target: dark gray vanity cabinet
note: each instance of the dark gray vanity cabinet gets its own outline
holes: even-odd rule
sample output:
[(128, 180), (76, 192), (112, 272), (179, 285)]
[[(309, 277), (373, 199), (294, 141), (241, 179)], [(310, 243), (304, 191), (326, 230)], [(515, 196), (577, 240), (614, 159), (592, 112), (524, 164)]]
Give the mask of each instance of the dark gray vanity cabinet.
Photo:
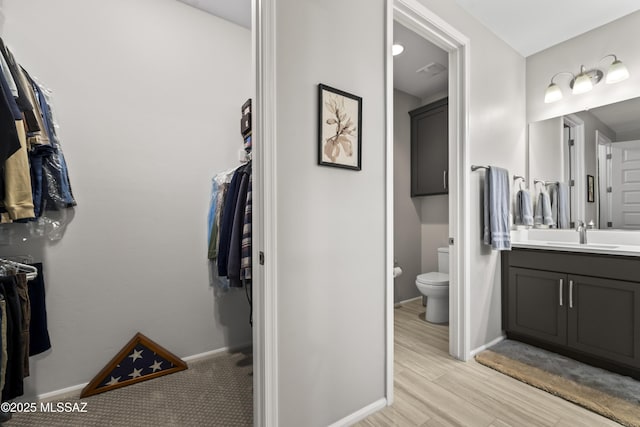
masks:
[(570, 305), (568, 311), (568, 344), (571, 348), (601, 357), (617, 361), (640, 368), (640, 283), (581, 276), (575, 275), (569, 275)]
[(566, 344), (567, 337), (566, 307), (563, 300), (560, 305), (560, 291), (561, 285), (566, 279), (566, 275), (560, 273), (543, 271), (515, 267), (509, 269), (508, 292), (508, 330), (528, 335), (535, 338), (558, 344)]
[(448, 97), (409, 112), (411, 119), (411, 197), (419, 196), (443, 194), (448, 194)]
[(515, 248), (510, 252), (502, 252), (503, 327), (508, 337), (543, 347), (582, 361), (640, 379), (640, 258), (619, 256)]

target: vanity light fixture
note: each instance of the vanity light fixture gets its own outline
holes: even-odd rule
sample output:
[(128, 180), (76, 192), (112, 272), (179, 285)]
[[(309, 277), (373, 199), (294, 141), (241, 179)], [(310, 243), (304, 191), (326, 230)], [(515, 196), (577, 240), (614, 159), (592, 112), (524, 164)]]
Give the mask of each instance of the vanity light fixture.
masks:
[(400, 54), (404, 51), (404, 46), (400, 44), (393, 44), (392, 47), (392, 55), (395, 56), (399, 55)]
[[(563, 71), (555, 74), (551, 79), (551, 81), (545, 92), (544, 103), (551, 103), (562, 99), (563, 95), (561, 89), (554, 81), (557, 76), (563, 74), (568, 74), (573, 77), (569, 84), (573, 94), (581, 94), (592, 90), (593, 86), (599, 83), (602, 79), (604, 75), (603, 71), (596, 68), (587, 70), (585, 66), (581, 64), (580, 71), (577, 76), (570, 72)], [(608, 68), (605, 81), (609, 84), (621, 82), (629, 77), (629, 73), (625, 65), (613, 54), (608, 54), (601, 59), (600, 62), (609, 57), (613, 57), (613, 62)]]

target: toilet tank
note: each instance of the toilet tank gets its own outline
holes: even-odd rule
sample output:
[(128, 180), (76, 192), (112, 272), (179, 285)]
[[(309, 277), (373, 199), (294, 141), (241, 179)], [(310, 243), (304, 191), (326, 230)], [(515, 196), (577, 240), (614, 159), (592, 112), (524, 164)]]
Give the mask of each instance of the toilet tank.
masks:
[(449, 248), (448, 246), (446, 247), (442, 247), (438, 248), (438, 271), (442, 273), (449, 273)]

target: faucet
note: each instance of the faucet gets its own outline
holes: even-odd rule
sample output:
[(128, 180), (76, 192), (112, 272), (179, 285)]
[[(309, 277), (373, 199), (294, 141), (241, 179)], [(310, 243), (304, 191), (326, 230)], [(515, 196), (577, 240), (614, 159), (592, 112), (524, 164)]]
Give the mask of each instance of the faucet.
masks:
[(584, 221), (578, 220), (577, 222), (577, 226), (576, 230), (579, 234), (579, 243), (582, 244), (586, 244), (587, 242), (587, 228), (585, 225)]

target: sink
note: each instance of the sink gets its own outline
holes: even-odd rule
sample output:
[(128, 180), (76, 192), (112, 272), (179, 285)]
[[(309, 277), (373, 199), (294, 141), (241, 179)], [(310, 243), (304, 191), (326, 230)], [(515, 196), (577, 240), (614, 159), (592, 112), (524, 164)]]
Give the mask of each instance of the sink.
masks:
[(546, 242), (546, 245), (552, 246), (567, 247), (574, 247), (578, 248), (580, 247), (584, 248), (603, 249), (613, 249), (618, 247), (618, 245), (601, 244), (597, 244), (591, 243), (583, 244), (571, 242)]

